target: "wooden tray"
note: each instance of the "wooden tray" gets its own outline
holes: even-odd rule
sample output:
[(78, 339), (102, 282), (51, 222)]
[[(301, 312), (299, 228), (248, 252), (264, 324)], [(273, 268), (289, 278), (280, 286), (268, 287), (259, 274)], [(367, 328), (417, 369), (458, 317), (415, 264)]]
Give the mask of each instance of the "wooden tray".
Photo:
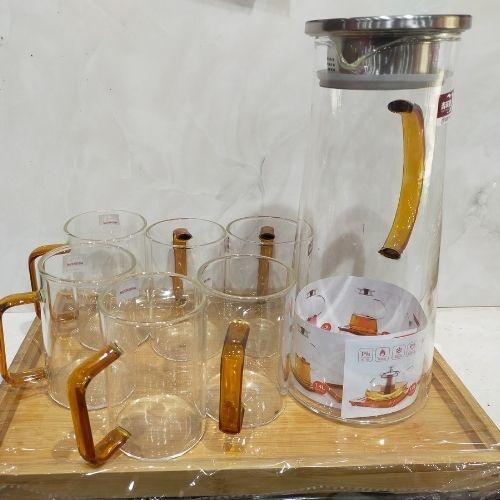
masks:
[[(44, 387), (17, 391), (3, 383), (0, 388), (0, 495), (4, 498), (29, 498), (45, 496), (73, 496), (93, 498), (113, 497), (227, 495), (307, 493), (323, 494), (341, 491), (381, 491), (404, 492), (473, 490), (500, 491), (500, 432), (480, 407), (440, 355), (436, 351), (431, 392), (427, 405), (421, 412), (400, 424), (376, 428), (363, 428), (337, 424), (313, 414), (289, 398), (284, 415), (269, 425), (231, 437), (221, 434), (213, 421), (208, 421), (206, 434), (201, 443), (185, 455), (172, 461), (160, 462), (137, 461), (119, 454), (101, 468), (93, 468), (83, 463), (76, 451), (69, 411), (56, 405), (47, 397)], [(14, 370), (27, 369), (40, 363), (41, 343), (39, 323), (36, 319), (12, 364)]]

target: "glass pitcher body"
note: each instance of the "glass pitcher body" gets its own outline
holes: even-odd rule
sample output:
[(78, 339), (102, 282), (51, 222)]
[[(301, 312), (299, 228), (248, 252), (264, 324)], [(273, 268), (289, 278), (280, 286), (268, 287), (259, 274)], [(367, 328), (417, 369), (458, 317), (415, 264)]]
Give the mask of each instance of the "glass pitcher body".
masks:
[[(358, 18), (309, 21), (305, 32), (315, 37), (317, 59), (313, 98), (310, 147), (303, 183), (299, 218), (310, 222), (316, 236), (308, 265), (299, 265), (298, 314), (292, 351), (292, 368), (297, 375), (290, 391), (297, 399), (319, 413), (351, 422), (391, 422), (409, 416), (425, 403), (429, 387), (433, 353), (434, 323), (441, 230), (441, 210), (444, 167), (446, 123), (450, 117), (453, 98), (452, 80), (454, 56), (461, 32), (470, 26), (470, 16), (388, 16), (377, 18)], [(404, 398), (372, 401), (367, 395), (371, 380), (391, 371), (409, 374)], [(406, 350), (410, 335), (416, 346), (415, 351)], [(323, 351), (318, 354), (316, 346), (321, 344)]]

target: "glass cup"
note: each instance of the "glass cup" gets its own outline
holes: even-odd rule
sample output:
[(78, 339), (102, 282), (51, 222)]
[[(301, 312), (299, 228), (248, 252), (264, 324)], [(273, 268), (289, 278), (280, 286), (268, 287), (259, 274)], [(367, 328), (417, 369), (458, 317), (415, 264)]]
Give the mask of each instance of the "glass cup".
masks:
[[(7, 367), (3, 337), (3, 328), (0, 320), (0, 361), (1, 373), (5, 381), (14, 386), (24, 386), (47, 379), (49, 396), (62, 406), (69, 407), (66, 386), (67, 377), (72, 370), (90, 354), (89, 348), (102, 348), (104, 344), (99, 323), (97, 308), (97, 295), (101, 289), (118, 277), (127, 276), (135, 272), (135, 259), (129, 251), (116, 246), (92, 243), (83, 243), (73, 246), (62, 246), (47, 253), (39, 261), (40, 287), (39, 291), (18, 294), (5, 297), (0, 302), (0, 317), (6, 309), (27, 303), (41, 304), (42, 331), (45, 356), (45, 367), (22, 373), (10, 373)], [(93, 382), (89, 388), (87, 396), (89, 406), (93, 409), (104, 406), (103, 377)], [(123, 376), (127, 380), (123, 363), (119, 363), (114, 366), (117, 376)], [(127, 389), (124, 381), (124, 394), (118, 396), (118, 401), (126, 395)]]
[[(148, 271), (153, 272), (166, 271), (173, 272), (190, 277), (195, 277), (200, 266), (211, 259), (225, 255), (226, 231), (222, 226), (209, 220), (192, 218), (179, 218), (160, 221), (150, 226), (146, 232), (147, 260)], [(171, 360), (186, 360), (186, 345), (182, 330), (178, 329), (175, 334), (158, 338), (153, 338), (153, 348), (161, 355)], [(174, 280), (176, 292), (182, 294), (182, 283)], [(206, 335), (211, 336), (213, 329), (210, 324)]]
[[(273, 421), (283, 410), (286, 392), (287, 362), (286, 354), (292, 323), (296, 276), (294, 271), (277, 260), (262, 256), (250, 255), (231, 255), (212, 260), (201, 267), (198, 274), (198, 279), (207, 298), (206, 317), (216, 332), (215, 338), (219, 338), (218, 355), (208, 359), (207, 412), (213, 419), (218, 420), (220, 430), (227, 433), (236, 434), (244, 427), (257, 427)], [(268, 270), (268, 286), (265, 294), (258, 293), (259, 273), (262, 266)]]
[[(141, 459), (170, 459), (184, 454), (201, 440), (205, 427), (205, 350), (204, 319), (205, 299), (198, 285), (191, 279), (172, 273), (140, 273), (130, 277), (118, 280), (100, 295), (98, 300), (103, 332), (108, 345), (83, 363), (72, 373), (68, 381), (68, 389), (78, 448), (84, 460), (96, 464), (104, 463), (118, 448), (128, 456)], [(96, 376), (106, 375), (106, 397), (113, 402), (124, 392), (123, 379), (111, 368), (118, 362), (124, 363), (133, 382), (133, 391), (123, 403), (108, 406), (108, 422), (111, 430), (98, 444), (94, 445), (85, 400), (86, 381)], [(174, 336), (179, 328), (185, 330), (189, 356), (185, 361), (170, 361), (153, 351), (151, 341), (138, 345), (136, 340), (138, 331), (146, 332), (152, 338)], [(182, 284), (182, 294), (175, 288), (178, 283)]]
[[(74, 216), (66, 222), (63, 228), (68, 244), (73, 245), (84, 242), (95, 242), (115, 245), (127, 249), (135, 256), (137, 271), (145, 268), (145, 240), (144, 236), (147, 224), (145, 218), (137, 213), (120, 210), (108, 209), (90, 211)], [(36, 259), (54, 248), (60, 247), (64, 243), (56, 243), (39, 246), (30, 253), (28, 260), (30, 280), (33, 292), (38, 289), (35, 264)], [(35, 308), (38, 317), (40, 318), (40, 310), (36, 303)]]
[(306, 261), (312, 252), (313, 238), (313, 229), (306, 221), (301, 221), (301, 231), (298, 230), (299, 223), (292, 219), (270, 216), (251, 216), (234, 220), (227, 226), (229, 254), (248, 254), (261, 255), (274, 258), (295, 270), (297, 267), (299, 256), (303, 265), (306, 265)]

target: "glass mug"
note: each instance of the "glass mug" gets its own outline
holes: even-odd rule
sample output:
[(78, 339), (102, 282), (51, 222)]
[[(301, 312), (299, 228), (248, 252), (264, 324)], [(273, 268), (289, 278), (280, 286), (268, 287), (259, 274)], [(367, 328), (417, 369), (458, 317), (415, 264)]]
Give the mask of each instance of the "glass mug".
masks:
[[(257, 427), (271, 422), (283, 411), (286, 392), (287, 362), (286, 354), (292, 323), (296, 276), (294, 271), (280, 262), (264, 256), (248, 255), (230, 255), (207, 262), (199, 269), (198, 279), (207, 298), (206, 315), (220, 334), (223, 344), (221, 354), (208, 361), (209, 380), (207, 386), (208, 399), (207, 412), (213, 419), (219, 421), (219, 429), (225, 433), (236, 434), (244, 427)], [(261, 279), (259, 273), (264, 267), (267, 271), (266, 294), (261, 294), (258, 290)]]
[[(5, 381), (14, 386), (24, 386), (47, 379), (48, 384), (48, 395), (56, 402), (65, 407), (69, 407), (66, 386), (67, 377), (72, 370), (91, 353), (86, 344), (91, 344), (92, 348), (100, 348), (104, 346), (97, 311), (97, 295), (100, 289), (118, 277), (130, 275), (135, 272), (135, 260), (132, 254), (126, 250), (117, 246), (89, 243), (83, 243), (73, 246), (62, 246), (47, 253), (39, 259), (40, 291), (22, 293), (8, 296), (0, 300), (0, 361), (1, 374)], [(45, 356), (45, 367), (19, 373), (10, 373), (6, 361), (3, 328), (1, 316), (9, 308), (27, 303), (40, 304), (43, 341)], [(104, 406), (102, 378), (93, 382), (88, 392), (89, 406), (93, 409)], [(116, 364), (115, 369), (117, 374), (127, 380), (124, 364)]]
[[(71, 245), (84, 242), (97, 242), (115, 245), (129, 250), (135, 256), (137, 271), (145, 268), (145, 245), (144, 236), (147, 224), (145, 218), (137, 213), (122, 210), (104, 209), (90, 211), (74, 216), (65, 223), (63, 230), (66, 235), (67, 243)], [(39, 246), (30, 253), (28, 260), (29, 271), (31, 286), (33, 291), (38, 289), (35, 264), (36, 259), (52, 249), (62, 246), (63, 242)], [(35, 311), (40, 319), (40, 310), (38, 304), (35, 304)]]
[(234, 220), (227, 226), (229, 254), (248, 254), (261, 255), (274, 258), (295, 270), (298, 266), (298, 256), (296, 252), (301, 256), (303, 266), (312, 252), (313, 238), (313, 229), (306, 221), (301, 221), (301, 232), (298, 231), (299, 223), (292, 219), (270, 216), (251, 216)]
[[(146, 231), (147, 267), (149, 272), (173, 272), (190, 277), (195, 277), (200, 266), (206, 262), (225, 254), (226, 230), (220, 225), (209, 220), (192, 218), (178, 218), (160, 221), (150, 226)], [(182, 330), (178, 329), (176, 334), (153, 339), (153, 348), (161, 355), (169, 359), (186, 360), (186, 343), (184, 339)], [(174, 279), (174, 288), (182, 295), (182, 282)], [(213, 344), (211, 336), (214, 330), (210, 324), (207, 332), (209, 345)]]
[[(141, 459), (171, 459), (186, 453), (201, 440), (205, 427), (205, 349), (204, 322), (205, 298), (195, 281), (173, 273), (141, 273), (117, 281), (103, 292), (98, 300), (103, 332), (108, 345), (77, 367), (68, 379), (68, 391), (78, 448), (82, 457), (92, 464), (102, 464), (119, 449), (128, 456)], [(111, 370), (115, 364), (122, 362), (133, 381), (131, 394), (119, 404), (108, 404), (109, 433), (98, 443), (94, 445), (86, 403), (86, 385), (95, 376), (106, 376), (106, 399), (115, 402), (125, 389), (123, 380), (116, 371)], [(152, 338), (173, 335), (178, 328), (186, 330), (189, 357), (183, 362), (168, 360), (152, 350), (152, 341), (137, 345), (137, 331), (144, 331)], [(182, 284), (182, 295), (175, 287)]]

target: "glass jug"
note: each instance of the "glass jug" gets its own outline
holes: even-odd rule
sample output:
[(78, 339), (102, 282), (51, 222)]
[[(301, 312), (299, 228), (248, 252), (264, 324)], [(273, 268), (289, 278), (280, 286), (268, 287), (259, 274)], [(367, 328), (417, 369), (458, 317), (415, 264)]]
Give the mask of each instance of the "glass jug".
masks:
[[(67, 376), (79, 363), (90, 355), (92, 349), (97, 349), (104, 346), (97, 310), (97, 296), (100, 290), (118, 277), (130, 275), (135, 272), (135, 260), (132, 254), (126, 250), (116, 246), (87, 243), (71, 246), (63, 246), (46, 253), (38, 262), (40, 285), (39, 291), (23, 293), (9, 296), (0, 301), (0, 364), (2, 377), (10, 384), (16, 386), (24, 386), (47, 379), (49, 396), (62, 406), (69, 407), (66, 386)], [(6, 309), (28, 303), (39, 303), (41, 307), (41, 323), (45, 357), (45, 367), (28, 372), (10, 373), (6, 365), (3, 328), (1, 324), (1, 316)], [(89, 389), (88, 398), (89, 408), (98, 408), (104, 406), (102, 378), (94, 381)], [(123, 377), (125, 394), (127, 375), (125, 367), (121, 362), (114, 366), (117, 375)], [(123, 393), (118, 399), (124, 397)]]
[[(78, 214), (67, 221), (63, 228), (66, 238), (66, 243), (72, 245), (84, 242), (95, 242), (116, 245), (128, 250), (135, 256), (137, 271), (145, 268), (145, 232), (147, 223), (144, 217), (139, 214), (122, 210), (108, 209), (100, 209)], [(44, 244), (34, 249), (29, 255), (28, 262), (31, 287), (34, 292), (38, 289), (35, 263), (38, 258), (53, 249), (61, 246), (65, 243)], [(40, 311), (39, 306), (36, 302), (35, 310), (40, 319)]]
[[(329, 417), (359, 423), (385, 423), (400, 420), (411, 415), (425, 403), (429, 389), (433, 352), (434, 324), (441, 226), (441, 212), (446, 124), (451, 115), (453, 95), (452, 77), (454, 57), (461, 33), (470, 27), (471, 16), (438, 15), (434, 16), (392, 16), (315, 20), (306, 23), (306, 33), (315, 38), (316, 57), (309, 155), (302, 188), (299, 219), (311, 222), (315, 236), (310, 262), (299, 262), (299, 293), (296, 306), (297, 313), (290, 358), (293, 375), (290, 380), (290, 392), (299, 401), (314, 411)], [(371, 381), (393, 372), (404, 378), (403, 384), (374, 403), (369, 398), (374, 395)]]
[[(89, 358), (73, 371), (68, 381), (68, 391), (78, 448), (82, 457), (90, 463), (102, 464), (118, 449), (129, 456), (141, 459), (165, 459), (174, 458), (188, 451), (200, 441), (205, 429), (205, 355), (204, 317), (205, 299), (198, 285), (188, 278), (172, 273), (141, 273), (118, 280), (101, 293), (98, 300), (103, 333), (108, 345)], [(86, 385), (95, 376), (106, 378), (105, 397), (107, 402), (120, 401), (120, 404), (107, 404), (108, 434), (95, 446), (86, 405)], [(188, 356), (182, 361), (170, 360), (160, 355), (153, 347), (153, 340), (141, 344), (137, 344), (138, 331), (142, 331), (139, 337), (147, 336), (151, 339), (165, 338), (165, 342), (180, 329), (184, 330)], [(125, 366), (132, 388), (125, 399), (118, 399), (127, 386), (123, 377), (113, 369), (119, 363)], [(182, 294), (177, 287), (179, 282), (182, 286)]]
[[(265, 256), (245, 255), (230, 255), (210, 261), (201, 267), (198, 274), (198, 279), (207, 298), (206, 318), (213, 329), (212, 340), (219, 339), (219, 343), (211, 351), (217, 353), (208, 360), (207, 405), (207, 414), (219, 423), (219, 429), (225, 433), (236, 434), (243, 428), (256, 427), (269, 423), (280, 415), (283, 409), (286, 392), (286, 347), (291, 328), (296, 279), (294, 271), (278, 261)], [(261, 291), (263, 267), (266, 269), (265, 289)]]

